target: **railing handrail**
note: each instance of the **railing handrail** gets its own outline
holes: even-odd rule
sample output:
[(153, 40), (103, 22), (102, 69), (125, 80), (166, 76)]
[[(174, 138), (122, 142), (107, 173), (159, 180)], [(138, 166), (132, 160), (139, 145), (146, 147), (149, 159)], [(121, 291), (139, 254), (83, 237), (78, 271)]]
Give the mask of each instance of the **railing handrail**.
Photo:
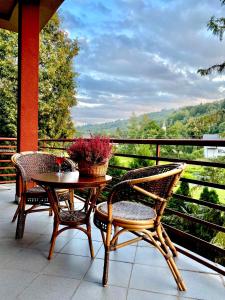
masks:
[[(213, 139), (214, 140), (208, 139), (126, 139), (110, 138), (110, 141), (114, 143), (139, 144), (144, 144), (165, 145), (180, 145), (201, 146), (224, 146), (225, 148), (225, 139), (221, 139), (217, 140)], [(78, 138), (72, 138), (68, 139), (39, 139), (40, 142), (72, 142), (76, 140)]]
[(17, 141), (17, 138), (11, 137), (0, 137), (0, 141)]

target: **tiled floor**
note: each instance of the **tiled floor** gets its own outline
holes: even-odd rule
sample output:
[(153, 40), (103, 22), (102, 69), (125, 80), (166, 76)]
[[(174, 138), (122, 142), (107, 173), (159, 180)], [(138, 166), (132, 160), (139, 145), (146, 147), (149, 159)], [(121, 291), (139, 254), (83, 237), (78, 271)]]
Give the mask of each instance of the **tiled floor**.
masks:
[(29, 215), (27, 219), (24, 238), (20, 240), (14, 240), (15, 226), (10, 221), (16, 208), (14, 202), (14, 185), (0, 186), (0, 300), (26, 299), (39, 300), (50, 299), (58, 300), (71, 299), (79, 300), (86, 299), (97, 300), (110, 299), (121, 300), (125, 299), (132, 300), (147, 300), (199, 299), (220, 300), (225, 299), (225, 283), (224, 278), (200, 264), (180, 254), (176, 261), (187, 286), (187, 292), (179, 292), (165, 261), (155, 249), (142, 243), (117, 250), (111, 256), (109, 279), (109, 285), (106, 289), (101, 286), (101, 282), (104, 252), (99, 231), (93, 227), (93, 241), (96, 258), (92, 261), (89, 255), (89, 250), (86, 236), (81, 232), (72, 230), (62, 233), (57, 240), (53, 259), (49, 263), (47, 256), (52, 226), (52, 218), (46, 213), (40, 213)]

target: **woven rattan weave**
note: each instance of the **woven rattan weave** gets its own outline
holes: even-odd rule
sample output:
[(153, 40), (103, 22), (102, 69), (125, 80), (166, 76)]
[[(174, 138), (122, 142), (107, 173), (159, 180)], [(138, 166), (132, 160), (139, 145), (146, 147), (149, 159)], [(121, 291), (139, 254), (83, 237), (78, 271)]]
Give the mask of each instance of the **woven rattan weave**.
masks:
[[(97, 207), (94, 216), (94, 223), (101, 231), (105, 249), (105, 255), (103, 275), (103, 286), (107, 285), (108, 279), (109, 257), (109, 252), (136, 242), (142, 240), (146, 241), (155, 246), (161, 253), (164, 257), (173, 275), (179, 289), (184, 291), (186, 288), (184, 283), (174, 261), (173, 256), (177, 256), (177, 251), (166, 233), (161, 223), (161, 219), (168, 200), (172, 194), (173, 189), (178, 181), (185, 166), (184, 164), (169, 164), (138, 169), (127, 172), (123, 177), (120, 183), (116, 184), (109, 195), (107, 202), (100, 203)], [(119, 243), (119, 239), (120, 235), (128, 231), (134, 233), (134, 238), (128, 241)]]
[[(21, 198), (17, 209), (15, 213), (12, 221), (14, 222), (18, 216), (16, 234), (16, 239), (23, 238), (26, 217), (28, 213), (42, 211), (47, 209), (40, 208), (36, 208), (42, 206), (48, 206), (47, 210), (51, 211), (46, 191), (41, 187), (35, 186), (31, 179), (35, 174), (42, 173), (58, 171), (58, 166), (56, 162), (56, 156), (51, 154), (37, 151), (33, 152), (29, 151), (23, 152), (14, 154), (11, 159), (21, 179), (22, 185)], [(65, 201), (67, 205), (73, 206), (73, 192), (65, 189), (58, 189), (57, 192), (60, 201)], [(76, 168), (76, 166), (72, 160), (66, 158), (61, 168), (65, 171), (74, 171)], [(26, 205), (31, 205), (31, 208), (25, 209)]]

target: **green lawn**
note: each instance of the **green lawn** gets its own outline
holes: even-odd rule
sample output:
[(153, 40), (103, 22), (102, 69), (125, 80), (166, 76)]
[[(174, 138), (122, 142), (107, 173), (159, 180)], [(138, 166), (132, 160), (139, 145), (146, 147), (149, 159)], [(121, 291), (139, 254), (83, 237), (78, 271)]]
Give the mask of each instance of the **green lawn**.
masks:
[[(193, 186), (194, 187), (190, 187), (191, 189), (191, 194), (193, 198), (198, 199), (200, 198), (200, 195), (203, 189), (203, 187), (201, 186), (197, 187), (197, 188)], [(218, 195), (219, 197), (219, 199), (221, 203), (225, 204), (225, 190), (218, 189), (214, 189)], [(208, 189), (211, 190), (211, 188)]]

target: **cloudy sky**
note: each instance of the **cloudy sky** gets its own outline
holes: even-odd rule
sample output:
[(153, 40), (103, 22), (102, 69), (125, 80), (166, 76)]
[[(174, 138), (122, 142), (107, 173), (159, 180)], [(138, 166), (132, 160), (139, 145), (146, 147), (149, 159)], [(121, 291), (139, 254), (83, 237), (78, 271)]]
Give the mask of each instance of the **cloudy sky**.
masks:
[(63, 27), (69, 34), (71, 38), (78, 38), (80, 51), (74, 62), (75, 70), (79, 73), (78, 86), (78, 105), (71, 110), (77, 125), (88, 123), (97, 123), (119, 119), (129, 118), (133, 112), (138, 114), (172, 108), (218, 100), (224, 98), (225, 86), (225, 77), (216, 75), (202, 77), (196, 73), (199, 68), (206, 67), (221, 62), (225, 59), (225, 43), (220, 41), (208, 31), (206, 25), (211, 16), (225, 16), (225, 6), (221, 7), (220, 0), (85, 0), (65, 0), (59, 11), (63, 19)]

